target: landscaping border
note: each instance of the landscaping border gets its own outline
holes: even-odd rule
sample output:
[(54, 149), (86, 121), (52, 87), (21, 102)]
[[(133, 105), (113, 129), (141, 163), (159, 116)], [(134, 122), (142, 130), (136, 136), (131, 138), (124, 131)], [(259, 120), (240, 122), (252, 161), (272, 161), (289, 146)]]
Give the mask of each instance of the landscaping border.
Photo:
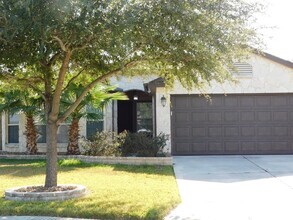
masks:
[[(100, 156), (96, 156), (74, 155), (58, 155), (58, 159), (77, 159), (83, 162), (88, 163), (109, 164), (115, 164), (136, 165), (155, 165), (168, 166), (172, 166), (173, 164), (173, 158), (171, 157), (116, 157)], [(4, 155), (0, 155), (0, 159), (46, 159), (46, 155), (20, 155), (6, 154), (8, 155), (2, 154)]]
[[(24, 187), (22, 187), (18, 187), (9, 189), (5, 191), (5, 199), (9, 200), (20, 201), (51, 201), (62, 200), (66, 200), (74, 198), (78, 198), (86, 195), (86, 190), (85, 186), (74, 184), (64, 184), (58, 186), (75, 186), (76, 188), (71, 190), (52, 192), (18, 192), (17, 190)], [(25, 186), (25, 187), (29, 187), (30, 186)]]

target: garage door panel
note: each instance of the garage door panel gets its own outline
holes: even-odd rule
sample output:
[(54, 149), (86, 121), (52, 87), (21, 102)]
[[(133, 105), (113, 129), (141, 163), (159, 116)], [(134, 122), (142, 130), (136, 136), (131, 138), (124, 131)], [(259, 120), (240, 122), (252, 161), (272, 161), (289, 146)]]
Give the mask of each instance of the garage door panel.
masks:
[(272, 121), (272, 116), (271, 112), (267, 111), (258, 111), (257, 114), (257, 120), (261, 122), (267, 122)]
[(205, 142), (199, 142), (197, 143), (193, 143), (192, 146), (192, 151), (197, 153), (198, 154), (204, 154), (208, 151), (206, 149), (207, 147)]
[(190, 149), (190, 144), (188, 143), (176, 143), (175, 145), (175, 149), (177, 153), (182, 154), (189, 154), (191, 152)]
[(177, 127), (175, 130), (175, 137), (189, 137), (190, 135), (190, 129), (187, 127)]
[(171, 96), (172, 108), (172, 155), (179, 155), (208, 154), (206, 155), (219, 154), (272, 154), (293, 153), (293, 94), (272, 94), (250, 95), (235, 95), (211, 95), (212, 102), (207, 101), (204, 97), (200, 97), (195, 95), (177, 95)]
[(206, 113), (202, 112), (193, 112), (192, 115), (192, 122), (196, 123), (201, 122), (205, 122), (206, 120)]
[(206, 131), (205, 127), (194, 127), (193, 130), (192, 136), (195, 138), (201, 138), (206, 136)]
[(264, 154), (270, 152), (272, 149), (272, 143), (267, 141), (259, 141), (257, 144), (257, 148), (258, 152), (262, 154), (262, 153)]
[(277, 112), (273, 112), (273, 120), (276, 121), (287, 121), (289, 120), (288, 116), (288, 112), (282, 111), (275, 111)]
[(222, 142), (218, 142), (214, 141), (216, 142), (209, 142), (208, 145), (208, 152), (212, 152), (214, 154), (223, 153), (224, 148)]
[(246, 108), (254, 107), (255, 105), (255, 101), (254, 97), (250, 96), (243, 96), (240, 100), (239, 98), (240, 102), (240, 106)]
[(241, 115), (240, 121), (241, 120), (243, 122), (250, 122), (248, 123), (255, 121), (255, 112), (249, 111), (244, 111), (240, 113)]
[(222, 135), (222, 128), (220, 127), (209, 127), (208, 130), (208, 136), (213, 138), (216, 137), (221, 137)]
[(187, 112), (178, 112), (180, 113), (176, 113), (174, 117), (175, 117), (175, 122), (178, 123), (185, 123), (190, 122), (190, 114)]
[(271, 136), (272, 134), (272, 128), (267, 126), (260, 126), (262, 127), (258, 127), (257, 130), (257, 135), (261, 137), (262, 136)]
[(189, 105), (189, 98), (187, 97), (184, 98), (176, 99), (175, 102), (172, 103), (176, 109), (188, 109)]
[(256, 147), (257, 143), (255, 142), (251, 142), (247, 141), (249, 142), (241, 142), (241, 147), (240, 152), (242, 152), (244, 154), (252, 154), (256, 152), (257, 152), (257, 145)]
[(208, 113), (208, 123), (220, 123), (218, 122), (222, 121), (222, 113), (220, 112), (212, 112)]
[(229, 112), (224, 112), (224, 121), (229, 123), (230, 122), (238, 122), (239, 120), (239, 114), (238, 112), (228, 111)]
[(216, 99), (212, 99), (207, 102), (209, 103), (207, 103), (209, 107), (214, 108), (220, 108), (224, 106), (223, 103), (224, 105), (223, 101), (223, 97), (219, 97)]
[(288, 102), (287, 96), (271, 96), (271, 102), (273, 107), (275, 107), (279, 108), (281, 106), (288, 106), (289, 103)]
[(285, 136), (285, 137), (289, 135), (289, 128), (287, 127), (283, 127), (277, 126), (279, 127), (274, 127), (273, 130), (273, 136)]
[(236, 152), (236, 155), (239, 151), (239, 142), (237, 141), (233, 142), (225, 142), (224, 148), (225, 146), (225, 152), (228, 154), (235, 154)]
[(197, 99), (191, 99), (191, 107), (194, 109), (199, 109), (208, 108), (210, 106), (209, 102), (206, 98), (202, 97), (198, 97)]
[(272, 151), (276, 151), (281, 153), (282, 152), (290, 152), (291, 150), (290, 143), (288, 142), (274, 142), (276, 143), (272, 143)]
[(226, 96), (224, 100), (224, 105), (229, 108), (234, 107), (238, 107), (239, 103), (238, 102), (238, 98), (236, 97), (230, 96)]
[(271, 96), (258, 96), (256, 97), (255, 98), (255, 103), (257, 107), (269, 107), (271, 104)]
[(224, 129), (224, 133), (225, 137), (239, 137), (239, 128), (235, 126), (228, 126), (230, 127), (225, 127)]
[(244, 126), (246, 127), (241, 127), (241, 136), (244, 138), (250, 137), (254, 137), (255, 135), (255, 129), (256, 128), (252, 127)]

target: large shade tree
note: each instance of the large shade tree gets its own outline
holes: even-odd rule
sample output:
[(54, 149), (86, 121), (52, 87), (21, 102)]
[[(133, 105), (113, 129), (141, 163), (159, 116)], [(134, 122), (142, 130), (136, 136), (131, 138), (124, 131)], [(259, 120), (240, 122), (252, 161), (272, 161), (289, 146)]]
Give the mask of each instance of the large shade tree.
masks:
[[(89, 91), (98, 83), (106, 83), (109, 78), (120, 75), (127, 76), (156, 74), (164, 78), (167, 85), (171, 86), (175, 80), (179, 80), (185, 88), (199, 87), (212, 80), (222, 81), (229, 77), (227, 67), (231, 66), (233, 60), (243, 57), (249, 48), (247, 45), (255, 46), (258, 40), (255, 36), (255, 31), (248, 25), (259, 7), (253, 4), (248, 4), (241, 0), (88, 0), (8, 0), (0, 0), (0, 71), (2, 83), (6, 81), (27, 87), (31, 87), (44, 98), (47, 129), (47, 159), (45, 187), (57, 186), (57, 128), (77, 107)], [(60, 96), (69, 83), (82, 82), (85, 87), (73, 104), (60, 114)]]

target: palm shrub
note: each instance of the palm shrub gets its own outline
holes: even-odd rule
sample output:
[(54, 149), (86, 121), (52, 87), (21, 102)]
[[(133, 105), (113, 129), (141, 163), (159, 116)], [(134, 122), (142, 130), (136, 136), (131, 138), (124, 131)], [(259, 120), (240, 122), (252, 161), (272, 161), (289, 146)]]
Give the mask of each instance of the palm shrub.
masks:
[(27, 153), (32, 154), (36, 154), (38, 150), (37, 147), (37, 137), (38, 133), (35, 125), (34, 116), (40, 115), (41, 104), (42, 106), (43, 101), (41, 97), (35, 94), (28, 90), (23, 91), (17, 90), (13, 90), (8, 92), (1, 92), (0, 95), (1, 99), (0, 108), (0, 113), (5, 111), (10, 113), (8, 114), (15, 114), (21, 112), (25, 113), (26, 119), (26, 124), (25, 128), (26, 128), (25, 134), (26, 138), (26, 145)]
[[(79, 122), (82, 117), (92, 120), (100, 120), (103, 118), (103, 114), (101, 113), (103, 109), (110, 101), (115, 100), (124, 100), (128, 98), (122, 93), (118, 92), (113, 92), (116, 88), (112, 86), (98, 85), (90, 92), (88, 92), (84, 99), (80, 103), (70, 116), (71, 122), (68, 133), (68, 137), (69, 137), (67, 149), (67, 154), (80, 154), (79, 143), (78, 145), (80, 135), (79, 134)], [(70, 107), (76, 100), (84, 90), (83, 84), (79, 84), (71, 83), (66, 89), (63, 93), (61, 99), (61, 109), (66, 109)]]

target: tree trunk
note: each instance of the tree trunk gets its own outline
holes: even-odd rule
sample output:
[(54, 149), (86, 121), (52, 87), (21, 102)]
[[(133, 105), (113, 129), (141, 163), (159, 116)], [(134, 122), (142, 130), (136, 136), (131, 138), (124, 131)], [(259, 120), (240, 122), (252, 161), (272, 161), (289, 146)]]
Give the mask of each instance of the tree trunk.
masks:
[(38, 149), (37, 148), (37, 143), (36, 141), (37, 137), (37, 133), (36, 128), (34, 122), (33, 116), (31, 115), (26, 115), (26, 121), (27, 119), (26, 128), (26, 132), (25, 132), (27, 144), (26, 143), (27, 152), (30, 154), (36, 154)]
[(57, 131), (58, 127), (55, 122), (48, 122), (47, 125), (46, 129), (47, 147), (47, 153), (46, 170), (46, 174), (45, 187), (52, 187), (57, 186)]
[(70, 154), (75, 155), (80, 154), (78, 143), (79, 135), (79, 120), (77, 118), (73, 118), (69, 129), (69, 141), (67, 149), (67, 153)]

